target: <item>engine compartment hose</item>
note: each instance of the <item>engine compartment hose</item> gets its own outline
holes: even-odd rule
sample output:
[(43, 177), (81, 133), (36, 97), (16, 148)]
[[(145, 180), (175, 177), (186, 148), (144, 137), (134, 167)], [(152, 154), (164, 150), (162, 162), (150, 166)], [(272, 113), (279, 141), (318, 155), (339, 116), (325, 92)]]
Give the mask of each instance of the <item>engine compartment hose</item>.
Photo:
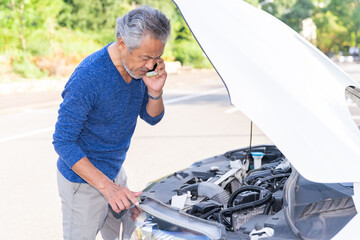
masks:
[[(268, 196), (266, 195), (270, 195), (270, 199), (272, 195), (271, 192), (266, 189), (262, 187), (257, 186), (253, 186), (249, 185), (250, 186), (243, 186), (238, 189), (232, 193), (228, 200), (227, 207), (230, 208), (234, 207), (233, 203), (236, 197), (240, 194), (247, 191), (251, 191), (261, 193), (261, 191), (265, 192), (265, 196), (263, 199), (266, 199), (265, 203), (268, 200), (270, 200)], [(249, 203), (254, 203), (259, 201), (262, 200), (262, 199)]]
[[(224, 225), (229, 230), (233, 230), (233, 219), (232, 215), (237, 212), (250, 208), (254, 208), (266, 204), (272, 200), (272, 193), (268, 190), (264, 188), (256, 186), (243, 186), (237, 190), (231, 195), (229, 200), (228, 203), (228, 208), (223, 210), (216, 214), (218, 222)], [(236, 196), (243, 192), (247, 192), (245, 191), (254, 191), (259, 193), (260, 194), (262, 190), (264, 194), (261, 199), (246, 203), (240, 204), (236, 206), (232, 206), (234, 200), (235, 200)], [(230, 217), (230, 223), (229, 221), (226, 217)]]
[(283, 173), (285, 174), (280, 174), (274, 175), (259, 179), (255, 184), (257, 186), (263, 183), (264, 182), (277, 178), (282, 178), (289, 177), (290, 175), (290, 173)]

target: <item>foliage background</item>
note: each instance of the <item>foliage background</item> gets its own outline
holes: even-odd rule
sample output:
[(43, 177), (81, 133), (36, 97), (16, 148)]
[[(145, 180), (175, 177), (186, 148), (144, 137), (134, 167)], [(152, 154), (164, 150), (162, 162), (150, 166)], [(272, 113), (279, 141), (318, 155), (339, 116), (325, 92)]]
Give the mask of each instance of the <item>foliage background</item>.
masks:
[[(160, 10), (171, 19), (172, 29), (172, 34), (165, 50), (164, 57), (166, 61), (179, 61), (183, 64), (197, 68), (208, 68), (212, 66), (207, 60), (191, 34), (175, 5), (169, 0), (76, 0), (0, 0), (0, 73), (11, 73), (27, 78), (40, 78), (46, 76), (60, 76), (67, 72), (67, 66), (73, 66), (79, 63), (85, 56), (111, 42), (116, 40), (115, 35), (115, 19), (139, 5), (148, 4)], [(258, 6), (281, 20), (298, 32), (302, 31), (302, 20), (311, 18), (316, 25), (317, 39), (313, 43), (326, 54), (332, 55), (341, 51), (347, 53), (349, 47), (358, 45), (360, 22), (360, 0), (275, 0), (271, 1), (255, 0), (245, 0), (251, 4)]]

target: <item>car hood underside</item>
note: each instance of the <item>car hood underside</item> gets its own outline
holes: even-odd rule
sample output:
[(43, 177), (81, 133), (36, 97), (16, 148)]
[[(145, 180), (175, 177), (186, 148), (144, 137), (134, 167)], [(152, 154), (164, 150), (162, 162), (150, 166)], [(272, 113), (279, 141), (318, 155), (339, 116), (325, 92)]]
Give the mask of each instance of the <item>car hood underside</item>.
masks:
[[(227, 88), (232, 103), (237, 107), (255, 123), (291, 161), (295, 168), (306, 178), (318, 182), (360, 182), (360, 175), (358, 171), (360, 156), (360, 132), (353, 119), (347, 106), (345, 95), (346, 89), (350, 86), (360, 88), (359, 83), (353, 80), (323, 54), (298, 34), (280, 21), (268, 14), (242, 1), (236, 0), (174, 0), (196, 39), (220, 76)], [(318, 170), (325, 166), (327, 170), (318, 175)]]

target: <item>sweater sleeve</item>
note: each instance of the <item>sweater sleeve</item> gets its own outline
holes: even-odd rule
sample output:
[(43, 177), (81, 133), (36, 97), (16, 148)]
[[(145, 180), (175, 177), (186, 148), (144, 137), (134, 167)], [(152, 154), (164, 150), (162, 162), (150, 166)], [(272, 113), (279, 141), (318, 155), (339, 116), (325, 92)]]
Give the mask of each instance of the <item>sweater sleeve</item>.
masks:
[(63, 99), (58, 112), (58, 117), (53, 136), (53, 143), (55, 150), (59, 156), (68, 166), (70, 168), (79, 160), (86, 156), (84, 152), (77, 143), (77, 141), (83, 128), (83, 126), (92, 107), (95, 101), (95, 90), (91, 83), (89, 75), (82, 69), (77, 68), (70, 78), (62, 94)]
[(144, 120), (146, 122), (151, 125), (154, 125), (160, 122), (164, 115), (164, 111), (160, 114), (157, 116), (153, 117), (149, 115), (146, 109), (146, 106), (148, 102), (148, 94), (147, 89), (145, 89), (144, 94), (143, 101), (140, 112), (140, 118)]

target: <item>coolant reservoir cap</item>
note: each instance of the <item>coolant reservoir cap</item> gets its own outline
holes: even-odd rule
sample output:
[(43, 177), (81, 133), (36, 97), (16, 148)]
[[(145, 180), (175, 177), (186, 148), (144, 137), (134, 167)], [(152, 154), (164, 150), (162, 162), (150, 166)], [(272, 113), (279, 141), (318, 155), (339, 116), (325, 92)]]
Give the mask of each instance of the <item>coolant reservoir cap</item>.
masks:
[(265, 155), (263, 152), (251, 152), (252, 156), (255, 157), (260, 157), (261, 155), (261, 157)]
[(261, 168), (262, 164), (261, 160), (265, 154), (262, 152), (251, 152), (252, 156), (254, 160), (254, 169), (256, 169)]

